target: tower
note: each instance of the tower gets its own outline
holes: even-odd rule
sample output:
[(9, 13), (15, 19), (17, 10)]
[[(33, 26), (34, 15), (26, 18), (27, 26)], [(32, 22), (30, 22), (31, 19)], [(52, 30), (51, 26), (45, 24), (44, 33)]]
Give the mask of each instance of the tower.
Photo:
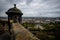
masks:
[(13, 23), (18, 23), (16, 22), (21, 23), (22, 21), (22, 17), (23, 13), (16, 7), (16, 4), (14, 4), (14, 7), (9, 9), (6, 13), (8, 16), (8, 22), (12, 22), (13, 20)]

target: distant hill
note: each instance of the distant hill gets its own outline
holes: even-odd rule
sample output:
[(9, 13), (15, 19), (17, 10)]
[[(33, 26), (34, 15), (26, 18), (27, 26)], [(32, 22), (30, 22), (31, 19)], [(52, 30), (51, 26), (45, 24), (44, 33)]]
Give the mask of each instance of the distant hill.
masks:
[[(22, 19), (37, 19), (41, 18), (46, 19), (55, 18), (60, 19), (60, 17), (22, 17)], [(0, 17), (0, 19), (7, 19), (9, 17)]]
[(0, 19), (7, 19), (9, 17), (0, 17)]

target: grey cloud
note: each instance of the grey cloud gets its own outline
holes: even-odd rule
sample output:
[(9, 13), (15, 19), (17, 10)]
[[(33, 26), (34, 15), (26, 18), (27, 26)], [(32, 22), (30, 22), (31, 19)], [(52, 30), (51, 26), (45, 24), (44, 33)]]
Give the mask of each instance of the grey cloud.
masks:
[(28, 6), (32, 1), (33, 0), (27, 0), (26, 4), (27, 2)]
[[(31, 14), (36, 17), (41, 17), (39, 16), (47, 17), (54, 17), (52, 16), (57, 17), (60, 17), (59, 14), (60, 16), (60, 0), (42, 0), (39, 2), (39, 6), (41, 1), (41, 4), (45, 4), (45, 7), (44, 5), (45, 8), (40, 8), (40, 5), (38, 9), (35, 9), (35, 7), (32, 7), (32, 9), (29, 8), (31, 3), (34, 1), (32, 0), (0, 0), (0, 16), (6, 16), (5, 12), (11, 7), (12, 7), (14, 3), (19, 4), (20, 2), (23, 3), (21, 2), (26, 1), (26, 4), (22, 6), (24, 7), (19, 7), (20, 10), (21, 8), (24, 13), (26, 17), (28, 15), (30, 14), (31, 17)], [(30, 13), (27, 12), (31, 12), (32, 13)], [(27, 14), (25, 13), (29, 13), (28, 14)], [(38, 0), (37, 1), (38, 3)], [(21, 5), (20, 4), (20, 6), (21, 6)], [(26, 6), (28, 7), (25, 7)], [(49, 7), (46, 7), (47, 6)], [(42, 10), (43, 10), (43, 11), (42, 12)], [(35, 14), (35, 12), (36, 12), (36, 13)], [(46, 14), (46, 15), (45, 16), (45, 14)], [(48, 16), (48, 15), (49, 15), (50, 16)], [(55, 15), (56, 15), (57, 16), (55, 16)]]

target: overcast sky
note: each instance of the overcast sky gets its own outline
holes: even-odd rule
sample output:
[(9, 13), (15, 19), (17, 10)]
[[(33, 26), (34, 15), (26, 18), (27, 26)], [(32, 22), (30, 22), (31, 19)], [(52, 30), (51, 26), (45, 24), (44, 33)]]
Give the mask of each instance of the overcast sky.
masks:
[(0, 0), (0, 16), (5, 16), (3, 17), (7, 16), (5, 13), (8, 9), (13, 7), (15, 3), (16, 5), (17, 3), (17, 8), (19, 8), (22, 12), (24, 17), (60, 17), (60, 0)]

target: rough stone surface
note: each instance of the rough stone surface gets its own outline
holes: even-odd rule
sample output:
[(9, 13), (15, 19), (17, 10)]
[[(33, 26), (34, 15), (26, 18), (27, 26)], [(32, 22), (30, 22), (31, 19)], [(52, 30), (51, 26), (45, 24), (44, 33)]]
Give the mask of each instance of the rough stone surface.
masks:
[(1, 35), (0, 36), (0, 40), (11, 40), (11, 35), (10, 34), (6, 32), (7, 33), (5, 33)]
[(18, 40), (41, 40), (39, 39), (26, 29), (21, 25), (17, 23), (13, 23), (12, 26), (14, 31), (15, 39)]
[(39, 39), (26, 29), (21, 25), (17, 23), (13, 23), (12, 26), (12, 31), (11, 29), (12, 35), (9, 34), (9, 32), (5, 32), (1, 35), (0, 36), (0, 40), (41, 40)]

